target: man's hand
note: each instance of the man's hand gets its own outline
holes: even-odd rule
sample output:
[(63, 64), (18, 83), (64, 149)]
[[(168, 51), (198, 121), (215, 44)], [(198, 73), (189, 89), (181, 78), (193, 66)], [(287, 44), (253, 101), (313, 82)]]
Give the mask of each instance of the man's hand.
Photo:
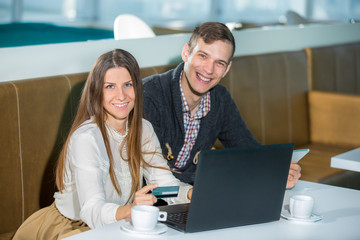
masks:
[(286, 188), (291, 188), (295, 186), (301, 176), (301, 168), (299, 164), (291, 162), (290, 168), (287, 183)]
[(190, 201), (191, 200), (193, 191), (193, 188), (192, 188), (188, 190), (187, 197)]

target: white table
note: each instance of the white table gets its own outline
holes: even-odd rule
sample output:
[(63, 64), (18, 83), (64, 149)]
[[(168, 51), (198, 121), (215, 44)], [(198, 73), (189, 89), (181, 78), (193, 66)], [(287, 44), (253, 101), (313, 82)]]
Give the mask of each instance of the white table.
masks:
[(331, 167), (360, 172), (360, 148), (357, 148), (352, 150), (335, 156), (331, 158)]
[(120, 228), (122, 221), (89, 231), (67, 238), (67, 240), (80, 240), (85, 239), (90, 240), (107, 239), (105, 240), (118, 239), (125, 239), (129, 240), (142, 239), (166, 239), (217, 240), (222, 239), (226, 240), (239, 239), (264, 239), (289, 240), (293, 239), (302, 240), (322, 239), (331, 240), (351, 240), (360, 239), (360, 191), (303, 181), (301, 181), (292, 189), (286, 191), (284, 202), (284, 207), (288, 206), (290, 196), (296, 194), (306, 194), (314, 197), (315, 201), (314, 212), (322, 215), (323, 219), (319, 222), (309, 223), (290, 221), (283, 219), (275, 222), (246, 226), (223, 229), (194, 233), (182, 233), (170, 228), (164, 234), (153, 236), (137, 235), (124, 232)]

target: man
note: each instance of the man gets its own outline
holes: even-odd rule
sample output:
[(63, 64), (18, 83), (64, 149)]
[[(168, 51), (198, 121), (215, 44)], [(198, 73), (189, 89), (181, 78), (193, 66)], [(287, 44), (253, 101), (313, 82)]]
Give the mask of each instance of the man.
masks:
[[(184, 45), (181, 56), (184, 62), (168, 72), (147, 77), (143, 80), (145, 117), (152, 123), (161, 145), (164, 155), (166, 155), (173, 170), (180, 172), (174, 175), (182, 181), (193, 184), (196, 168), (198, 153), (202, 150), (211, 149), (218, 138), (226, 148), (231, 147), (243, 147), (259, 145), (247, 127), (240, 114), (235, 103), (226, 88), (218, 84), (223, 77), (227, 74), (232, 64), (231, 60), (235, 50), (235, 41), (231, 32), (224, 24), (215, 22), (206, 22), (195, 28), (189, 42)], [(292, 163), (290, 168), (287, 187), (291, 188), (295, 185), (300, 177), (300, 165)]]

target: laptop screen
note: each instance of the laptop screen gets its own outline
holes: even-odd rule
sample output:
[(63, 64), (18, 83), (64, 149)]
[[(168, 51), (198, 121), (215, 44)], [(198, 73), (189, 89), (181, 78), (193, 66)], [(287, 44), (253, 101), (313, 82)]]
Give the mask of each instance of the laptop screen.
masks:
[(274, 145), (268, 145), (245, 148), (230, 148), (215, 150), (202, 151), (199, 156), (199, 161), (196, 174), (193, 194), (188, 214), (187, 222), (185, 228), (185, 232), (193, 232), (269, 222), (279, 220), (280, 216), (293, 149), (294, 144), (278, 144)]

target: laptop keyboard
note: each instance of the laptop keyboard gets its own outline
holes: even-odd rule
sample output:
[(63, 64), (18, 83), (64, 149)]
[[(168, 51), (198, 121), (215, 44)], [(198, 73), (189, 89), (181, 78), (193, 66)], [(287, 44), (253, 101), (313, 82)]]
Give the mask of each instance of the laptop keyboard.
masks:
[(179, 212), (177, 213), (168, 213), (167, 217), (167, 221), (172, 222), (178, 223), (181, 224), (185, 224), (187, 220), (188, 216), (188, 212)]

